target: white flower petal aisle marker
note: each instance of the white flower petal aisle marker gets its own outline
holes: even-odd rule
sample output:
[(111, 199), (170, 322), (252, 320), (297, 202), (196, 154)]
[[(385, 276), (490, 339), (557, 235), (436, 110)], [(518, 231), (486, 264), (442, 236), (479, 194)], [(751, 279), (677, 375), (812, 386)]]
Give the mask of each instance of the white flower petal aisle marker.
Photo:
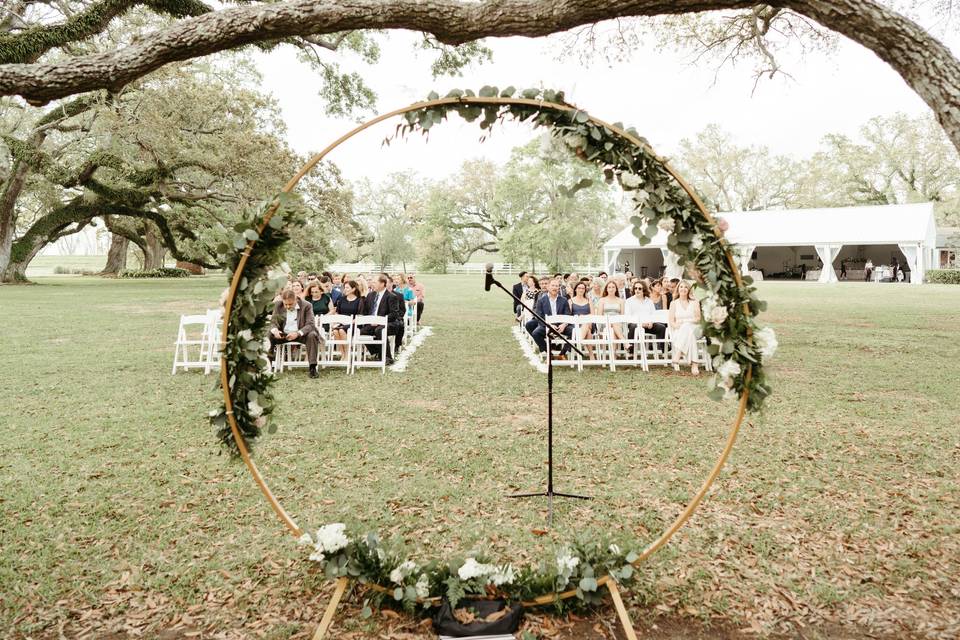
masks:
[(432, 335), (432, 328), (428, 326), (423, 326), (411, 341), (395, 360), (394, 364), (389, 367), (389, 370), (393, 372), (404, 372), (409, 361), (415, 351), (425, 342), (426, 338)]
[(514, 336), (518, 342), (523, 353), (529, 363), (541, 373), (547, 374), (547, 365), (540, 359), (539, 355), (529, 341), (525, 338), (524, 334), (525, 330), (522, 326), (517, 325), (512, 328)]

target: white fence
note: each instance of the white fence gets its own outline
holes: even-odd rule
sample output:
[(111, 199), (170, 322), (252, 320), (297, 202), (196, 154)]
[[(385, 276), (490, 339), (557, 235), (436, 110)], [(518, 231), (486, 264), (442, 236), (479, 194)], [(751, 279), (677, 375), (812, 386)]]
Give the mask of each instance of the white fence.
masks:
[[(337, 263), (329, 266), (327, 270), (336, 273), (346, 273), (350, 274), (380, 272), (379, 265), (368, 263)], [(521, 265), (509, 263), (494, 263), (494, 273), (516, 274), (524, 270), (542, 274), (552, 273), (552, 269), (545, 265), (538, 265), (532, 269), (527, 265)], [(456, 264), (452, 263), (447, 265), (447, 274), (480, 274), (484, 272), (486, 263), (474, 263)], [(569, 272), (581, 274), (595, 274), (604, 268), (599, 264), (578, 264), (569, 269)], [(402, 264), (388, 264), (384, 270), (388, 273), (417, 272), (416, 264), (407, 264), (405, 270)]]

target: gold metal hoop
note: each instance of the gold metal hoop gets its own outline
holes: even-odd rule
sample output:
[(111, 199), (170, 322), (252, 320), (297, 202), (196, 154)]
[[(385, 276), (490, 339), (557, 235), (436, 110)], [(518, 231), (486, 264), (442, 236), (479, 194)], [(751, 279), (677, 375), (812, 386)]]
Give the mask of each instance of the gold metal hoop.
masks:
[[(464, 104), (505, 106), (514, 105), (534, 106), (544, 110), (563, 112), (586, 113), (575, 106), (522, 98), (478, 97), (440, 98), (439, 99), (420, 102), (378, 116), (356, 127), (313, 156), (283, 187), (282, 192), (289, 193), (296, 187), (300, 180), (333, 150), (361, 132), (387, 119), (410, 112), (441, 105)], [(747, 366), (744, 377), (744, 392), (740, 399), (737, 413), (724, 446), (710, 473), (684, 509), (664, 532), (644, 549), (632, 564), (636, 567), (665, 544), (691, 517), (719, 475), (733, 448), (746, 412), (752, 368)], [(303, 532), (279, 502), (252, 459), (241, 435), (233, 412), (232, 391), (229, 382), (226, 357), (221, 357), (221, 382), (228, 423), (242, 459), (254, 480), (276, 514), (293, 536), (299, 538)], [(694, 203), (699, 211), (712, 226), (717, 237), (722, 235), (716, 220), (707, 210), (701, 199), (683, 178), (647, 144), (624, 130), (587, 114), (588, 121), (609, 130), (650, 154), (673, 177)], [(252, 248), (257, 241), (251, 240), (244, 251), (232, 278), (224, 309), (225, 320), (222, 331), (222, 344), (227, 342), (232, 303)], [(524, 606), (546, 605), (577, 595), (575, 590), (549, 594), (524, 602)], [(738, 266), (729, 250), (723, 250), (737, 286), (742, 286), (742, 278)], [(262, 225), (258, 231), (262, 232), (280, 205), (276, 204), (266, 212)], [(607, 575), (597, 579), (598, 587), (604, 585), (613, 578)], [(377, 584), (367, 584), (370, 588), (383, 592), (393, 592)], [(434, 598), (417, 601), (438, 600)]]

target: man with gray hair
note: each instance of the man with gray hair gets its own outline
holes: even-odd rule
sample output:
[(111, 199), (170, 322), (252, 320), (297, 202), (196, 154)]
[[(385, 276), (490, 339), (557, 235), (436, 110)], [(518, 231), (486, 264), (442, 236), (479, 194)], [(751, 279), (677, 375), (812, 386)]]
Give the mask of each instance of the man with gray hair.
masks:
[(309, 366), (309, 378), (318, 378), (317, 366), (319, 347), (319, 338), (314, 319), (312, 305), (304, 300), (300, 300), (292, 289), (285, 289), (281, 295), (281, 301), (275, 306), (270, 329), (271, 358), (272, 360), (276, 345), (291, 342), (295, 342), (306, 346)]

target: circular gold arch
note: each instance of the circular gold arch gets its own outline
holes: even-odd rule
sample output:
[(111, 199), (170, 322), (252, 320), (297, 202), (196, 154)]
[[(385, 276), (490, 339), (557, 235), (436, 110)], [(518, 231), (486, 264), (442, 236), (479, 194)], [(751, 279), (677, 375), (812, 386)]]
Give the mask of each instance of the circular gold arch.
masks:
[[(336, 140), (311, 158), (283, 187), (282, 193), (290, 193), (303, 177), (331, 152), (345, 142), (365, 130), (385, 120), (410, 112), (441, 105), (462, 104), (505, 106), (512, 105), (526, 105), (559, 112), (585, 113), (575, 106), (525, 98), (471, 97), (444, 98), (420, 102), (378, 116), (356, 127)], [(740, 399), (737, 412), (724, 446), (709, 474), (684, 509), (664, 532), (641, 552), (632, 564), (636, 567), (665, 544), (691, 517), (717, 478), (732, 451), (746, 412), (752, 368), (747, 367), (744, 377), (744, 392)], [(251, 457), (239, 430), (233, 411), (232, 392), (225, 355), (221, 360), (221, 382), (228, 423), (242, 459), (254, 480), (278, 517), (294, 537), (299, 538), (303, 532), (287, 512), (273, 493)], [(716, 236), (722, 235), (715, 218), (710, 214), (697, 194), (679, 174), (646, 143), (624, 130), (587, 114), (588, 121), (607, 129), (645, 151), (665, 168), (689, 196), (705, 219), (712, 225)], [(246, 264), (256, 240), (247, 243), (233, 276), (224, 308), (224, 322), (221, 339), (223, 344), (227, 343), (232, 303)], [(523, 603), (524, 607), (544, 605), (576, 596), (576, 588), (563, 592), (545, 595)], [(725, 250), (725, 256), (738, 286), (743, 286), (739, 268), (730, 252)], [(267, 211), (258, 232), (262, 233), (280, 204), (276, 203)], [(607, 575), (597, 579), (598, 587), (606, 584), (613, 578)], [(376, 584), (367, 584), (373, 589), (383, 592), (393, 591)]]

